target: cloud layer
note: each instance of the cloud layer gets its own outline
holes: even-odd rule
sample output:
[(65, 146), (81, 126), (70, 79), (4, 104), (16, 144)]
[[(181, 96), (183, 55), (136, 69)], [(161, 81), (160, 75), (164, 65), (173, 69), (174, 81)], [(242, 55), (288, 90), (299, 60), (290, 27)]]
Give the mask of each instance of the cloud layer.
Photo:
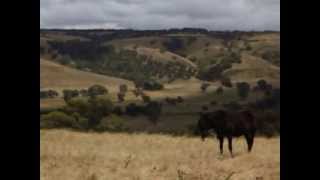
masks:
[(206, 28), (212, 30), (280, 30), (280, 0), (163, 0), (159, 1), (153, 0), (40, 0), (40, 28), (111, 28), (116, 29), (120, 28), (143, 29), (161, 29), (189, 27)]

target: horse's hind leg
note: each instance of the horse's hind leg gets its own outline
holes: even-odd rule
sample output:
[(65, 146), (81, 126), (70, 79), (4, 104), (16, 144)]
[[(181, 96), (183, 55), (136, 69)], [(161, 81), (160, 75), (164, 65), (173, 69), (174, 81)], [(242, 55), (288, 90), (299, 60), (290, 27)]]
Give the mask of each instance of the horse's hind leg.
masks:
[(230, 135), (228, 138), (228, 145), (231, 156), (232, 157), (233, 157), (232, 146), (232, 138)]
[(218, 139), (219, 139), (220, 153), (222, 156), (223, 152), (223, 145), (224, 137), (223, 136), (219, 136)]
[(248, 152), (251, 152), (254, 141), (254, 135), (245, 135), (246, 140), (248, 145)]

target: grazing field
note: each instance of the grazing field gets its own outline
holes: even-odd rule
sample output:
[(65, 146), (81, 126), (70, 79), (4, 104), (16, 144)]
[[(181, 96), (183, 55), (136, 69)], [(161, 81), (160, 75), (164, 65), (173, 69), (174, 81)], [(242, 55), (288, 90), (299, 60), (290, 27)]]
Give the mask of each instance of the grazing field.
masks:
[(255, 142), (252, 153), (248, 154), (246, 151), (247, 147), (244, 138), (234, 139), (234, 151), (235, 157), (231, 158), (227, 150), (227, 143), (225, 140), (225, 154), (220, 157), (218, 149), (218, 143), (216, 139), (208, 139), (203, 143), (199, 137), (175, 137), (164, 135), (129, 134), (93, 133), (86, 133), (74, 132), (67, 130), (41, 130), (40, 149), (40, 174), (42, 180), (120, 180), (198, 180), (252, 180), (261, 179), (268, 180), (280, 179), (280, 138), (273, 138), (269, 139), (258, 137)]

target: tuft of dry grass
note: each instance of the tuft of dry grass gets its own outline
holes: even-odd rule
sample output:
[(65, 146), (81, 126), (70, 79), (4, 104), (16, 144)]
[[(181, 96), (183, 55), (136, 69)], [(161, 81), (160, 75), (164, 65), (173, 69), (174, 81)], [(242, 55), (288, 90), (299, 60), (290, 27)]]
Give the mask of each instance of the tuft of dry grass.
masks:
[(112, 180), (183, 180), (226, 180), (224, 179), (251, 180), (260, 179), (269, 180), (280, 179), (280, 138), (273, 138), (269, 139), (261, 138), (256, 138), (253, 150), (250, 154), (246, 152), (247, 147), (244, 138), (234, 139), (234, 147), (235, 157), (231, 158), (227, 150), (227, 144), (225, 141), (225, 155), (219, 156), (218, 143), (216, 139), (209, 139), (203, 142), (199, 138), (181, 137), (173, 137), (166, 135), (158, 135), (113, 133), (86, 133), (74, 132), (66, 130), (41, 130), (40, 149), (40, 174), (42, 180), (57, 180), (61, 179), (76, 180), (101, 180), (105, 179)]

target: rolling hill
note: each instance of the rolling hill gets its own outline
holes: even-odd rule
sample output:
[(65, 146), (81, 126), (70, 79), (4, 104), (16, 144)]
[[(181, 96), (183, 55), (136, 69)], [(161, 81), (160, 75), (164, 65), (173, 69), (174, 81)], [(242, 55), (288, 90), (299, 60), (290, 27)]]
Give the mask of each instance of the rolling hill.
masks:
[[(147, 79), (154, 79), (166, 82), (179, 79), (189, 79), (192, 77), (202, 77), (197, 75), (197, 72), (203, 72), (209, 67), (218, 63), (228, 64), (239, 56), (244, 62), (240, 65), (233, 63), (231, 68), (224, 69), (222, 72), (232, 78), (244, 81), (258, 78), (269, 79), (273, 81), (279, 80), (280, 72), (275, 66), (280, 67), (280, 32), (219, 32), (199, 30), (190, 31), (182, 30), (137, 31), (131, 30), (65, 30), (47, 31), (43, 30), (40, 34), (41, 43), (39, 49), (45, 49), (40, 56), (46, 58), (53, 59), (57, 62), (84, 70), (89, 69), (93, 72), (110, 76), (136, 81)], [(268, 70), (260, 71), (266, 67)]]
[(87, 88), (92, 85), (96, 84), (100, 84), (105, 86), (111, 91), (118, 91), (119, 85), (122, 84), (126, 84), (129, 86), (133, 86), (133, 83), (127, 80), (122, 79), (118, 78), (110, 77), (89, 72), (85, 72), (58, 64), (48, 60), (40, 59), (40, 87), (46, 89), (54, 89), (60, 91), (60, 90), (69, 88), (74, 89)]

